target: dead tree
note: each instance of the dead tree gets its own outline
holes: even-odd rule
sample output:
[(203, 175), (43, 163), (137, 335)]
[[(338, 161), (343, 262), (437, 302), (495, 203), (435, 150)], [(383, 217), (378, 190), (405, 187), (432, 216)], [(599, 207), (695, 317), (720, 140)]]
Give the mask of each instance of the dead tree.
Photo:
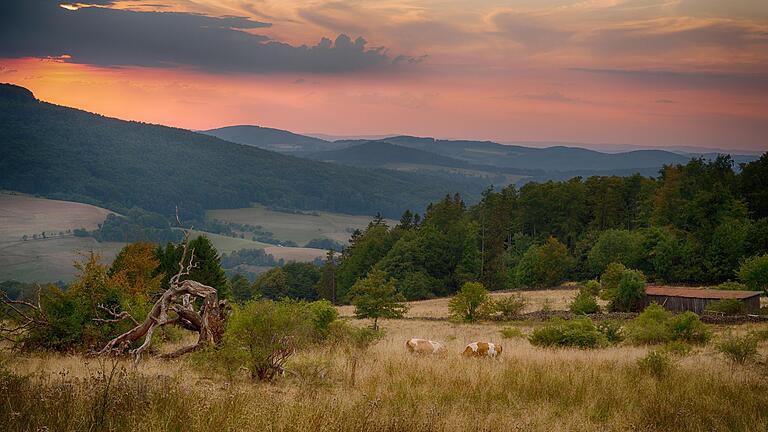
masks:
[[(9, 320), (10, 326), (0, 325), (0, 339), (13, 343), (15, 348), (19, 342), (18, 338), (26, 332), (35, 327), (47, 326), (49, 322), (41, 303), (41, 293), (42, 289), (39, 285), (37, 288), (37, 303), (35, 304), (29, 301), (12, 299), (4, 292), (0, 291), (2, 295), (0, 302), (4, 307), (6, 316)], [(1, 319), (0, 321), (6, 321)]]
[[(129, 351), (137, 364), (142, 355), (151, 345), (153, 333), (159, 327), (167, 325), (177, 325), (189, 330), (198, 332), (198, 340), (195, 344), (162, 356), (166, 358), (174, 358), (207, 346), (220, 344), (224, 328), (226, 301), (219, 300), (216, 289), (193, 280), (180, 281), (182, 277), (187, 276), (196, 265), (194, 261), (194, 249), (188, 250), (188, 232), (185, 233), (178, 273), (170, 279), (168, 288), (154, 304), (150, 311), (142, 322), (135, 321), (136, 325), (131, 329), (109, 341), (99, 354), (120, 354), (126, 351), (134, 341), (144, 338), (143, 343), (138, 347)], [(110, 310), (113, 320), (129, 318), (130, 315)], [(202, 299), (202, 305), (196, 311), (195, 304), (197, 298)]]

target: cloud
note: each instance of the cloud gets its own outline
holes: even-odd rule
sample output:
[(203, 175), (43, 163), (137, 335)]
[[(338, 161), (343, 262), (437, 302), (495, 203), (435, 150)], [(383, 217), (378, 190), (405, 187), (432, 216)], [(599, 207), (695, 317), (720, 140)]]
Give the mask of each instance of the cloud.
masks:
[(392, 68), (395, 64), (383, 47), (369, 48), (364, 38), (352, 39), (343, 33), (334, 40), (323, 38), (314, 46), (293, 46), (251, 32), (271, 24), (240, 17), (214, 17), (190, 13), (170, 12), (144, 12), (96, 7), (85, 7), (72, 11), (58, 6), (58, 2), (43, 0), (26, 0), (17, 2), (3, 2), (0, 12), (0, 57), (6, 58), (71, 56), (63, 61), (109, 67), (134, 66), (174, 68), (185, 67), (213, 72), (236, 73), (300, 72), (313, 73), (334, 73)]
[(530, 51), (549, 51), (566, 44), (571, 37), (573, 33), (569, 31), (561, 30), (537, 17), (528, 14), (509, 12), (499, 12), (492, 15), (490, 19), (500, 34), (520, 44)]
[(558, 91), (553, 91), (540, 94), (525, 94), (520, 96), (527, 99), (536, 100), (554, 102), (573, 103), (582, 102), (582, 100), (578, 98), (574, 98), (566, 96)]
[(629, 69), (570, 68), (571, 71), (602, 75), (619, 79), (625, 79), (656, 86), (669, 86), (677, 88), (703, 88), (707, 89), (718, 88), (729, 88), (758, 91), (768, 90), (768, 74), (764, 73), (734, 72), (684, 71)]
[(673, 100), (667, 99), (658, 99), (654, 101), (656, 102), (654, 103), (661, 104), (675, 104), (678, 102)]

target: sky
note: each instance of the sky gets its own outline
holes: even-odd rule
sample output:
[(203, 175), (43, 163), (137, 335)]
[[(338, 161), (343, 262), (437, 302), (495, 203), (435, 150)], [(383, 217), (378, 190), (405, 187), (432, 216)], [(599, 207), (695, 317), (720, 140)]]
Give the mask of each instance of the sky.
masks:
[(349, 136), (393, 134), (517, 142), (521, 141), (584, 143), (608, 149), (631, 145), (673, 148), (688, 147), (759, 151), (768, 149), (768, 1), (762, 0), (306, 0), (85, 0), (81, 3), (41, 0), (2, 0), (0, 10), (0, 81), (28, 87), (39, 99), (120, 118), (199, 130), (238, 124), (254, 124), (299, 132)]

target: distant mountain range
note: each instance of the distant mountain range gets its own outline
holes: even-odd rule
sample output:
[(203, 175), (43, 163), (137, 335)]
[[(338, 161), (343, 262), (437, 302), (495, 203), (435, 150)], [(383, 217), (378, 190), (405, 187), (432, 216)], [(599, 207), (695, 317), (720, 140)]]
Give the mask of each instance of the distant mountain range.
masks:
[[(214, 137), (181, 129), (120, 120), (40, 101), (28, 90), (14, 85), (0, 84), (0, 188), (61, 199), (91, 203), (115, 210), (136, 207), (171, 216), (176, 205), (188, 216), (201, 217), (205, 209), (247, 207), (254, 203), (280, 208), (333, 211), (346, 213), (373, 215), (377, 212), (396, 218), (406, 209), (421, 211), (429, 203), (442, 197), (447, 193), (460, 192), (470, 200), (477, 198), (488, 182), (460, 177), (426, 175), (382, 169), (363, 169), (304, 159), (222, 140)], [(318, 149), (315, 140), (281, 131), (248, 128), (275, 142), (277, 136), (289, 137), (302, 146)]]
[[(362, 167), (375, 167), (419, 172), (450, 168), (456, 173), (460, 170), (482, 171), (492, 177), (496, 175), (518, 175), (518, 182), (533, 180), (562, 179), (580, 175), (629, 175), (636, 172), (646, 175), (655, 175), (664, 164), (683, 164), (695, 157), (715, 158), (717, 153), (689, 153), (652, 149), (609, 153), (584, 148), (561, 145), (546, 147), (532, 147), (520, 145), (502, 144), (490, 141), (450, 140), (405, 136), (394, 136), (375, 139), (356, 139), (329, 141), (314, 137), (308, 137), (283, 131), (282, 135), (274, 133), (267, 134), (264, 128), (244, 126), (234, 126), (205, 132), (240, 143), (269, 149), (308, 158)], [(732, 155), (736, 163), (746, 162), (756, 159), (756, 155)], [(222, 130), (226, 130), (228, 134), (222, 136)]]

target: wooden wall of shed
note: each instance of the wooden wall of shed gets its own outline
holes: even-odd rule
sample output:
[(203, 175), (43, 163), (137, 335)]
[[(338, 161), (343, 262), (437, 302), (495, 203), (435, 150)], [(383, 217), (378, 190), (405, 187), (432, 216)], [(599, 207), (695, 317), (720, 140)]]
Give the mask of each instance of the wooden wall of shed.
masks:
[[(654, 302), (660, 304), (666, 309), (675, 312), (680, 312), (691, 311), (701, 315), (709, 303), (717, 300), (713, 299), (696, 298), (653, 295), (646, 295), (645, 306), (649, 305)], [(760, 299), (758, 295), (747, 299), (739, 300), (745, 305), (747, 313), (755, 314), (759, 312), (760, 306)]]

